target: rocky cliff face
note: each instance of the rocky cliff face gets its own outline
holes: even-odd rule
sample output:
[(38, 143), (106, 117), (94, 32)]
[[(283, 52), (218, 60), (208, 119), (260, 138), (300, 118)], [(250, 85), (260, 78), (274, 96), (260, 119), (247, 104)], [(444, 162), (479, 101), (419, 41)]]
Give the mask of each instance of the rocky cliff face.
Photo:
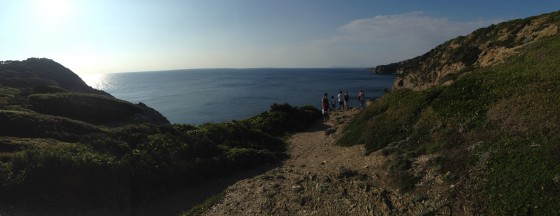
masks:
[(461, 36), (446, 42), (425, 54), (408, 60), (391, 64), (378, 66), (374, 69), (376, 73), (397, 73), (398, 75), (393, 85), (393, 89), (406, 88), (414, 90), (424, 90), (434, 86), (443, 85), (448, 85), (452, 83), (463, 74), (470, 72), (472, 68), (489, 66), (501, 63), (507, 58), (516, 54), (518, 49), (532, 42), (548, 36), (558, 35), (558, 29), (560, 25), (560, 11), (552, 13), (506, 22), (479, 29), (466, 36)]

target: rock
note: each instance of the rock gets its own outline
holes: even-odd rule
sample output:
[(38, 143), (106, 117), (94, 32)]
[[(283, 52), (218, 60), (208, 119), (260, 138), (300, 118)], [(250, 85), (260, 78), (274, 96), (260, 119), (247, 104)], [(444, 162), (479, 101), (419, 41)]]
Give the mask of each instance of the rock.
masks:
[(292, 190), (296, 192), (300, 192), (304, 190), (303, 186), (299, 185), (294, 185), (293, 187), (292, 185)]

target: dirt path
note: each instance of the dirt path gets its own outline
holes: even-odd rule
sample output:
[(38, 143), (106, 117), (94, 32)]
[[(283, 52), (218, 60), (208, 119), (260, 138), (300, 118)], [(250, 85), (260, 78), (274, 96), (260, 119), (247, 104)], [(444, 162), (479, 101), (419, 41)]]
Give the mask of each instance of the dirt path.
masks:
[(341, 135), (343, 127), (360, 110), (352, 110), (343, 112), (335, 112), (328, 122), (318, 124), (309, 131), (293, 135), (289, 140), (289, 152), (290, 158), (279, 167), (257, 176), (240, 181), (227, 188), (224, 200), (208, 211), (206, 215), (382, 215), (398, 213), (407, 209), (395, 209), (401, 199), (389, 190), (383, 188), (386, 173), (382, 172), (385, 159), (382, 155), (375, 153), (364, 157), (363, 145), (344, 147), (336, 146), (335, 141)]

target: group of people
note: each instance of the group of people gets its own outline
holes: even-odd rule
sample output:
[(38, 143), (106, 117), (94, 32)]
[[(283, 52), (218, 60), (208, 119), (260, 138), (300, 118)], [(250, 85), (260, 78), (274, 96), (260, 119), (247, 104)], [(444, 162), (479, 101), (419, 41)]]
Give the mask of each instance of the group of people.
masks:
[[(337, 103), (338, 105), (338, 110), (345, 110), (349, 109), (349, 103), (350, 97), (347, 91), (344, 92), (340, 91), (339, 92), (336, 98), (334, 97), (336, 96), (331, 96), (330, 101), (327, 93), (325, 93), (323, 98), (322, 99), (322, 112), (324, 121), (327, 121), (329, 118), (329, 113), (337, 109)], [(357, 96), (357, 98), (359, 102), (359, 107), (364, 109), (365, 105), (365, 95), (363, 90), (360, 90)]]

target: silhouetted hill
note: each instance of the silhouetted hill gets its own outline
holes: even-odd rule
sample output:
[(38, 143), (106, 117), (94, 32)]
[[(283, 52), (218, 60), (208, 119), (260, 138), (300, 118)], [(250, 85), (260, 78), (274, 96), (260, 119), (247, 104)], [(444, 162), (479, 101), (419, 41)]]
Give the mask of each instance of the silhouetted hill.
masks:
[(39, 87), (37, 88), (52, 86), (75, 92), (100, 94), (109, 96), (109, 94), (99, 90), (94, 89), (86, 84), (80, 77), (67, 68), (52, 60), (44, 58), (31, 58), (21, 61), (6, 61), (0, 62), (0, 84), (9, 87), (32, 88)]
[(31, 58), (23, 61), (5, 61), (0, 63), (0, 106), (8, 110), (21, 110), (34, 111), (42, 114), (59, 116), (94, 124), (115, 125), (123, 125), (131, 123), (142, 123), (169, 124), (168, 120), (158, 112), (142, 104), (134, 104), (114, 98), (109, 93), (94, 89), (86, 84), (81, 78), (68, 69), (52, 60), (43, 58)]

